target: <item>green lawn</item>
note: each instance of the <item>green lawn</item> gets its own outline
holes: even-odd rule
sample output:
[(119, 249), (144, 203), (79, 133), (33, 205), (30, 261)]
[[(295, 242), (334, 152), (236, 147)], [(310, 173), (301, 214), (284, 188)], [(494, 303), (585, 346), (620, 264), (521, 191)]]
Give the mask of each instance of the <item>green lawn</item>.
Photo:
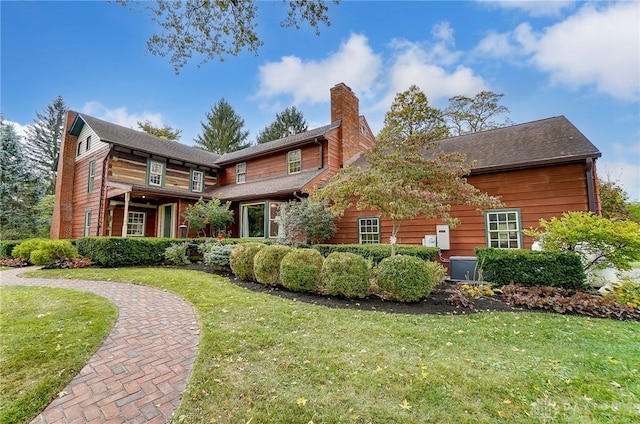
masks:
[(196, 307), (201, 327), (200, 352), (176, 420), (185, 423), (486, 423), (503, 422), (628, 423), (640, 421), (640, 323), (538, 313), (485, 313), (463, 316), (411, 316), (326, 308), (247, 291), (218, 276), (192, 271), (170, 269), (129, 268), (125, 269), (82, 269), (59, 271), (37, 271), (37, 276), (119, 280), (154, 286), (176, 292)]
[(0, 291), (0, 332), (1, 336), (0, 365), (0, 423), (28, 423), (54, 398), (82, 368), (110, 332), (117, 316), (117, 308), (109, 300), (90, 293), (61, 289), (14, 286), (3, 286)]

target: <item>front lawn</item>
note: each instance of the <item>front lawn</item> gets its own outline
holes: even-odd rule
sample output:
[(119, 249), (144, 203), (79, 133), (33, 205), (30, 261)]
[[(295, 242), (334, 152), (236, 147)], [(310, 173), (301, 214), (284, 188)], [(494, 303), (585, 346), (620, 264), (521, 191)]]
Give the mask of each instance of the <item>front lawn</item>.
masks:
[(175, 421), (187, 423), (425, 423), (429, 422), (494, 423), (567, 422), (571, 423), (636, 422), (640, 417), (640, 323), (541, 313), (484, 313), (460, 316), (402, 315), (328, 308), (252, 292), (233, 285), (220, 276), (194, 271), (156, 268), (86, 269), (34, 271), (39, 276), (126, 281), (170, 290), (190, 301), (197, 310), (201, 328), (200, 352)]

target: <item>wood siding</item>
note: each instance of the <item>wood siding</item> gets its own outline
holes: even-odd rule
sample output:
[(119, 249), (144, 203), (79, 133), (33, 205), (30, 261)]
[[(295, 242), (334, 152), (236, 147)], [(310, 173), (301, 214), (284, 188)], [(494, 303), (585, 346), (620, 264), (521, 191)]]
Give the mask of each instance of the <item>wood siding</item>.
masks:
[[(104, 160), (109, 151), (107, 145), (103, 145), (101, 150), (94, 150), (88, 155), (84, 155), (76, 160), (75, 170), (73, 184), (72, 217), (72, 238), (78, 238), (84, 236), (84, 226), (85, 212), (90, 209), (91, 211), (91, 218), (90, 235), (98, 235), (98, 225), (100, 217), (100, 208), (101, 204), (100, 200), (103, 182), (102, 175)], [(92, 191), (88, 193), (89, 165), (92, 161), (95, 161), (95, 176)]]
[[(588, 202), (585, 171), (586, 167), (584, 163), (571, 164), (532, 169), (471, 176), (468, 181), (482, 191), (495, 196), (500, 196), (505, 209), (519, 209), (521, 213), (521, 227), (525, 229), (538, 226), (540, 218), (549, 219), (554, 216), (558, 216), (567, 211), (588, 211)], [(486, 239), (484, 214), (479, 214), (472, 208), (453, 205), (451, 215), (459, 219), (460, 223), (456, 228), (450, 230), (451, 250), (442, 253), (445, 257), (454, 256), (471, 256), (475, 247), (486, 246)], [(424, 236), (428, 234), (436, 234), (436, 225), (443, 223), (438, 220), (428, 220), (421, 218), (404, 222), (398, 236), (398, 243), (407, 244), (421, 244)], [(338, 222), (338, 233), (330, 243), (358, 243), (357, 222), (358, 217), (371, 217), (380, 215), (371, 211), (358, 211), (351, 207)], [(391, 221), (385, 218), (381, 222), (381, 243), (388, 243), (391, 232)], [(529, 237), (523, 236), (524, 248), (530, 248), (533, 240)]]

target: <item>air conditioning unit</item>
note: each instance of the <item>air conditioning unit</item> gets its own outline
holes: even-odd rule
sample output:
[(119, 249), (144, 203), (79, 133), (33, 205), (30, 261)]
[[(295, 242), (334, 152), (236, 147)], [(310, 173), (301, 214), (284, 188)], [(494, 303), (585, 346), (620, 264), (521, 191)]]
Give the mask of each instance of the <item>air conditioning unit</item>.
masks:
[(477, 257), (473, 256), (451, 256), (449, 265), (450, 273), (450, 279), (456, 281), (477, 281), (479, 277), (479, 270), (477, 266)]

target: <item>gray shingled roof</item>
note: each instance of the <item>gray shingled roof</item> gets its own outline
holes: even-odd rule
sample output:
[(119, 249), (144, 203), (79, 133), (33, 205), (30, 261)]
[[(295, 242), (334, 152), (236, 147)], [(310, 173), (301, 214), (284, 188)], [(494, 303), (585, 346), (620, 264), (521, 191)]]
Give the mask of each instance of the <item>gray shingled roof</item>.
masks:
[(309, 182), (326, 170), (326, 168), (322, 168), (302, 172), (295, 174), (284, 176), (279, 176), (238, 184), (231, 184), (215, 188), (212, 194), (217, 197), (223, 200), (239, 200), (267, 196), (286, 194), (290, 195), (295, 192), (300, 190)]
[(111, 123), (80, 113), (78, 117), (91, 127), (102, 141), (161, 156), (176, 159), (190, 163), (216, 168), (215, 162), (220, 156), (206, 150), (190, 146), (174, 141), (167, 140), (136, 130)]
[(467, 159), (477, 161), (473, 173), (496, 171), (506, 169), (512, 169), (565, 162), (600, 157), (601, 153), (564, 115), (487, 131), (445, 139), (440, 141), (434, 152), (452, 153), (456, 151), (467, 155)]
[(216, 163), (221, 165), (242, 160), (246, 158), (253, 157), (279, 150), (290, 148), (299, 144), (305, 143), (318, 137), (323, 137), (329, 130), (336, 128), (341, 124), (339, 120), (330, 124), (301, 133), (261, 144), (257, 144), (241, 150), (224, 154), (218, 159)]

